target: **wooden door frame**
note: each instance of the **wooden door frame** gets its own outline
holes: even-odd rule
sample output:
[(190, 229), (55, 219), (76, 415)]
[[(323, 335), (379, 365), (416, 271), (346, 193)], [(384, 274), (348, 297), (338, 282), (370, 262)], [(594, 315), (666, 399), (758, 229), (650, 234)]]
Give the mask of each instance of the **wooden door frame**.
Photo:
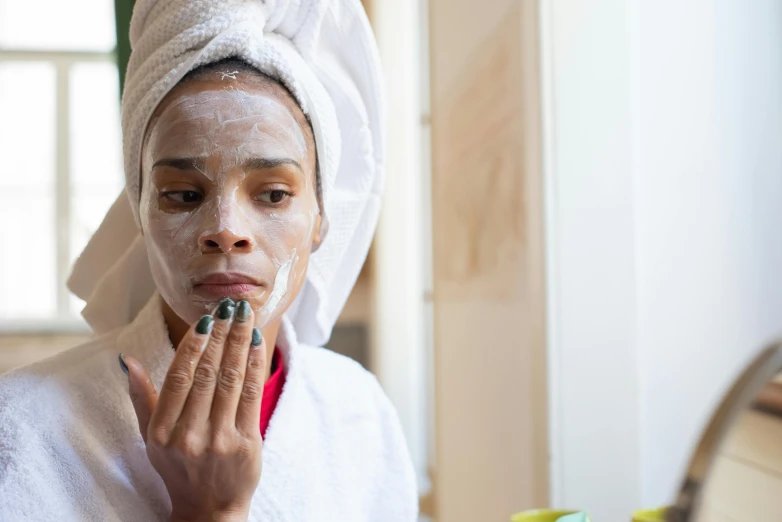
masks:
[(436, 455), (435, 508), (437, 519), (446, 521), (507, 520), (513, 512), (549, 504), (548, 411), (545, 263), (539, 29), (539, 6), (537, 0), (496, 0), (479, 2), (456, 0), (430, 0), (430, 24), (433, 228)]

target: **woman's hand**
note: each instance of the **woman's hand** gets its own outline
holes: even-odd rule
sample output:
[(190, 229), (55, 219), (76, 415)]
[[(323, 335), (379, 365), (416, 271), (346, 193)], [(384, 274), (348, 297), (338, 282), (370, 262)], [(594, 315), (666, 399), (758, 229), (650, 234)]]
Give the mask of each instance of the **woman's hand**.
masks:
[(189, 330), (178, 346), (159, 395), (142, 365), (131, 357), (124, 358), (129, 374), (129, 390), (150, 462), (163, 479), (172, 503), (171, 520), (179, 522), (212, 521), (246, 521), (252, 496), (261, 476), (261, 457), (260, 412), (266, 366), (266, 352), (259, 329), (252, 327), (254, 314), (246, 300), (237, 304), (226, 298), (218, 306), (215, 317), (205, 316)]

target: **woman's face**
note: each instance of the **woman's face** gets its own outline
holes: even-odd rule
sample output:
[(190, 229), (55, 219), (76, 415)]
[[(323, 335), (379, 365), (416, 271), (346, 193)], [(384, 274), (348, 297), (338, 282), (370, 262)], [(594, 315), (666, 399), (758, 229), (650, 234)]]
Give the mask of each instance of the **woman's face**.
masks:
[(178, 316), (190, 324), (212, 309), (222, 297), (248, 300), (256, 313), (256, 324), (261, 327), (280, 317), (297, 295), (303, 283), (313, 242), (319, 242), (320, 217), (315, 182), (315, 145), (299, 107), (281, 86), (250, 75), (236, 78), (195, 79), (177, 87), (162, 102), (149, 125), (143, 150), (140, 216), (153, 277), (163, 298)]

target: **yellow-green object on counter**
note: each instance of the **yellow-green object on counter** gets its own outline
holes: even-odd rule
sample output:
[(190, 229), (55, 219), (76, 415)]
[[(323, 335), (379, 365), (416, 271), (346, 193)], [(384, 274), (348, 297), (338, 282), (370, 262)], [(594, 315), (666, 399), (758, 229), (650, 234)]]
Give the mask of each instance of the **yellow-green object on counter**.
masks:
[(661, 508), (654, 509), (648, 510), (639, 510), (633, 513), (632, 522), (665, 522), (666, 520), (665, 515), (668, 508), (666, 506)]
[(589, 522), (589, 518), (585, 512), (570, 510), (537, 509), (516, 514), (511, 517), (511, 522)]
[(590, 522), (588, 516), (586, 512), (579, 512), (572, 514), (566, 515), (558, 519), (557, 522)]

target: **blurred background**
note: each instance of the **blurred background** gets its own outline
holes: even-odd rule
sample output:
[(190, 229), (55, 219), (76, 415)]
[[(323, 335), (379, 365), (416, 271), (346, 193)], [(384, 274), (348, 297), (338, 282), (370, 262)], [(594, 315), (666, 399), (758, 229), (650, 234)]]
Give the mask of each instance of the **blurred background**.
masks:
[[(782, 3), (775, 0), (364, 0), (384, 62), (389, 105), (387, 182), (383, 213), (372, 251), (329, 344), (374, 372), (398, 409), (419, 476), (422, 514), (442, 522), (507, 520), (512, 512), (548, 505), (588, 509), (594, 520), (628, 520), (633, 509), (671, 503), (694, 443), (722, 393), (746, 361), (782, 330)], [(123, 186), (119, 104), (132, 0), (0, 0), (0, 373), (71, 347), (90, 336), (79, 314), (82, 304), (64, 288), (70, 267)]]

